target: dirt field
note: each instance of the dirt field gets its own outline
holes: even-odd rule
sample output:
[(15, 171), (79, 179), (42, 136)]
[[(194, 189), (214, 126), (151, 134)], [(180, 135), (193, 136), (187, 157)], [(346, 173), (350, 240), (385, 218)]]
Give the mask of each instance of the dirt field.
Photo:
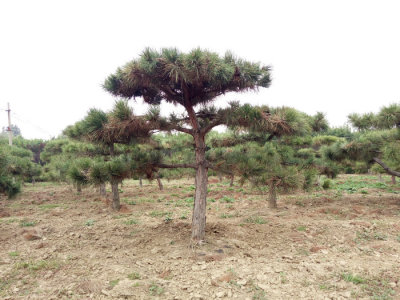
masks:
[(141, 189), (136, 181), (125, 182), (122, 188), (121, 199), (124, 206), (119, 213), (113, 212), (93, 188), (88, 188), (78, 195), (71, 186), (42, 183), (25, 187), (23, 193), (15, 200), (0, 199), (0, 298), (6, 299), (240, 299), (400, 299), (400, 188), (389, 184), (389, 177), (382, 183), (373, 176), (341, 176), (333, 188), (326, 191), (280, 195), (278, 201), (279, 208), (274, 211), (267, 208), (266, 196), (261, 191), (237, 185), (231, 188), (227, 180), (221, 183), (215, 178), (211, 178), (208, 205), (206, 245), (189, 247), (191, 213), (193, 190), (192, 180), (164, 181), (164, 191), (159, 191), (156, 182), (145, 184)]

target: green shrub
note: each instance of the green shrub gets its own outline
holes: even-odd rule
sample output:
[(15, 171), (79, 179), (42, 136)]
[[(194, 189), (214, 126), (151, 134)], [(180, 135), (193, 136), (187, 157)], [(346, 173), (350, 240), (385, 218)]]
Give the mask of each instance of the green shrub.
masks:
[(322, 187), (325, 191), (326, 190), (331, 188), (331, 183), (333, 182), (329, 179), (325, 179), (322, 185)]

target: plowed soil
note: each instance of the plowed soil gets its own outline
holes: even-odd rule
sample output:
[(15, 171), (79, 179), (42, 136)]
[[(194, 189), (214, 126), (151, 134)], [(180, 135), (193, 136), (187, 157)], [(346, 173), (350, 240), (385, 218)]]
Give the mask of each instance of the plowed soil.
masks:
[[(22, 194), (12, 200), (0, 197), (0, 298), (5, 299), (400, 299), (400, 190), (398, 186), (391, 186), (387, 177), (386, 188), (365, 188), (361, 190), (331, 190), (279, 195), (277, 210), (267, 209), (267, 193), (247, 186), (241, 187), (237, 184), (229, 188), (229, 179), (221, 182), (211, 177), (208, 202), (206, 242), (200, 246), (190, 244), (192, 198), (194, 190), (192, 180), (164, 181), (164, 190), (160, 191), (155, 181), (139, 187), (138, 181), (125, 181), (120, 194), (123, 206), (120, 212), (113, 212), (107, 199), (101, 199), (94, 188), (86, 188), (79, 195), (72, 186), (41, 183), (26, 186)], [(339, 184), (362, 178), (355, 175), (339, 177)], [(377, 178), (364, 176), (361, 181), (377, 182)]]

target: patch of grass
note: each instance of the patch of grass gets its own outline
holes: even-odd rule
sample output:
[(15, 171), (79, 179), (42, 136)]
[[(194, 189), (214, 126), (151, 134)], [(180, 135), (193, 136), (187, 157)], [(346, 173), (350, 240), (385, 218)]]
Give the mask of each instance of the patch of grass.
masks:
[(299, 200), (298, 199), (295, 203), (295, 205), (303, 207), (305, 206), (304, 202), (303, 202)]
[(297, 227), (297, 231), (303, 232), (307, 230), (307, 227), (303, 225)]
[(358, 243), (359, 243), (362, 241), (380, 240), (384, 240), (383, 241), (388, 239), (388, 237), (386, 234), (378, 232), (370, 233), (369, 233), (365, 231), (360, 231), (356, 232), (356, 234), (355, 242)]
[(15, 268), (18, 270), (26, 269), (27, 270), (34, 272), (41, 270), (45, 270), (58, 269), (61, 267), (61, 263), (59, 261), (55, 260), (40, 260), (38, 261), (33, 261), (21, 262), (17, 264), (16, 264)]
[(216, 199), (214, 198), (209, 198), (208, 197), (207, 202), (213, 202), (211, 203), (216, 202)]
[(252, 300), (267, 300), (267, 297), (265, 291), (257, 285), (253, 283), (252, 284), (251, 289), (253, 292)]
[(124, 224), (129, 225), (134, 225), (138, 224), (138, 221), (135, 219), (131, 219), (124, 221)]
[(188, 203), (193, 204), (194, 202), (194, 197), (189, 197), (184, 200), (187, 204)]
[(19, 252), (15, 251), (11, 252), (9, 252), (9, 256), (12, 257), (18, 257), (19, 256)]
[(374, 233), (373, 238), (376, 240), (387, 240), (387, 235), (382, 233), (376, 232), (378, 233)]
[(130, 200), (127, 198), (122, 198), (121, 201), (129, 205), (135, 205), (137, 204), (136, 201)]
[(6, 219), (5, 222), (5, 223), (9, 224), (13, 223), (20, 222), (20, 219), (16, 218), (8, 218), (10, 219)]
[(280, 272), (281, 282), (283, 284), (287, 283), (288, 282), (287, 275), (285, 272)]
[(151, 213), (150, 211), (150, 216), (152, 217), (156, 217), (171, 216), (172, 214), (171, 212), (159, 211), (152, 211)]
[(120, 279), (117, 279), (109, 281), (109, 285), (112, 289), (114, 287), (119, 283)]
[(94, 220), (90, 219), (85, 222), (85, 226), (93, 226), (95, 222)]
[(193, 185), (190, 186), (185, 189), (185, 190), (189, 192), (192, 191), (196, 190), (195, 189), (195, 186)]
[(220, 215), (220, 218), (226, 219), (227, 218), (232, 218), (236, 216), (237, 215), (232, 214), (228, 214), (224, 213)]
[(56, 208), (61, 206), (58, 204), (41, 204), (43, 205), (39, 205), (39, 208), (43, 210), (51, 209)]
[(20, 226), (23, 227), (31, 227), (36, 225), (36, 221), (31, 221), (23, 220), (20, 222)]
[(358, 284), (365, 283), (366, 281), (367, 280), (358, 275), (355, 275), (351, 273), (342, 273), (341, 276), (341, 278), (347, 282), (352, 282), (352, 283), (357, 285)]
[(356, 285), (360, 286), (363, 294), (367, 294), (371, 299), (380, 300), (386, 300), (393, 299), (392, 296), (396, 293), (389, 285), (387, 279), (383, 277), (373, 278), (365, 278), (358, 275), (355, 275), (350, 272), (346, 272), (341, 274), (341, 278), (347, 282), (350, 282)]
[(235, 199), (227, 196), (225, 196), (219, 200), (221, 203), (231, 203), (235, 202)]
[(139, 273), (135, 272), (128, 274), (127, 277), (128, 279), (133, 280), (139, 280), (141, 277)]
[(173, 217), (172, 219), (171, 215), (167, 215), (166, 217), (165, 215), (164, 221), (165, 223), (169, 223), (173, 221)]
[(394, 299), (391, 297), (395, 295), (395, 291), (388, 285), (388, 281), (387, 280), (383, 278), (378, 278), (380, 279), (369, 279), (362, 287), (363, 291), (367, 293), (373, 300), (387, 300)]
[(163, 294), (164, 292), (164, 288), (160, 286), (153, 282), (153, 284), (152, 282), (149, 288), (149, 291), (152, 296), (159, 296)]
[(266, 220), (259, 216), (250, 216), (252, 217), (248, 217), (245, 221), (246, 223), (261, 224), (266, 224), (267, 222)]

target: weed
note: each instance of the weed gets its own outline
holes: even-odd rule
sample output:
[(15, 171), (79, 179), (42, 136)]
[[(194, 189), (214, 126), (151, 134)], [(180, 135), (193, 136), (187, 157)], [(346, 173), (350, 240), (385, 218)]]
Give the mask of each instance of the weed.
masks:
[(360, 193), (363, 194), (368, 194), (368, 191), (364, 190), (361, 190)]
[(382, 233), (374, 233), (373, 237), (374, 237), (375, 240), (387, 240), (387, 235)]
[(221, 201), (219, 202), (224, 203), (231, 203), (235, 202), (235, 199), (227, 196), (225, 196), (219, 200)]
[(187, 213), (182, 213), (182, 215), (178, 218), (184, 220), (188, 218), (187, 215)]
[(188, 197), (190, 198), (186, 198), (184, 201), (187, 203), (193, 204), (194, 202), (194, 198), (192, 197)]
[(227, 218), (232, 218), (236, 216), (233, 214), (228, 214), (224, 213), (220, 215), (220, 218), (226, 219)]
[(36, 261), (21, 262), (16, 265), (16, 270), (26, 269), (30, 271), (35, 272), (43, 269), (47, 270), (60, 268), (61, 264), (59, 261), (55, 260), (41, 260), (39, 261), (34, 262)]
[(134, 225), (138, 224), (138, 221), (135, 219), (131, 219), (124, 221), (124, 224), (129, 225)]
[(39, 208), (43, 210), (51, 209), (56, 208), (61, 206), (58, 204), (41, 204), (43, 205), (39, 205)]
[(85, 226), (93, 226), (95, 222), (94, 220), (90, 219), (85, 222)]
[(367, 280), (358, 275), (354, 275), (351, 273), (342, 273), (341, 276), (341, 278), (347, 282), (351, 282), (355, 284), (359, 284), (367, 282), (365, 281)]
[(303, 225), (302, 225), (298, 227), (297, 226), (297, 230), (303, 232), (307, 230), (307, 227)]
[(172, 214), (171, 212), (157, 211), (152, 211), (151, 213), (150, 211), (150, 216), (153, 217), (160, 217), (167, 216)]
[(126, 198), (122, 200), (124, 201), (123, 202), (129, 205), (136, 205), (137, 204), (136, 201), (130, 201)]
[(252, 289), (254, 293), (252, 297), (252, 300), (267, 300), (266, 294), (263, 289), (258, 286), (257, 285), (253, 283), (251, 289)]
[(286, 273), (284, 272), (280, 272), (281, 282), (283, 284), (287, 283), (288, 282)]
[(195, 186), (193, 185), (190, 186), (185, 189), (185, 190), (189, 192), (192, 191), (196, 190), (195, 189)]
[(149, 290), (150, 294), (154, 296), (159, 296), (163, 294), (164, 292), (164, 288), (163, 288), (159, 286), (155, 283), (154, 282), (150, 285)]
[(246, 223), (261, 224), (265, 224), (268, 222), (261, 217), (259, 216), (250, 216), (252, 217), (248, 217), (245, 221)]
[(112, 289), (114, 287), (119, 283), (120, 279), (117, 279), (109, 281), (109, 285)]
[(214, 198), (210, 198), (206, 200), (209, 202), (216, 202), (216, 199)]
[(295, 202), (295, 205), (299, 206), (304, 207), (305, 205), (302, 201), (298, 200)]
[(20, 220), (16, 218), (9, 218), (11, 219), (7, 219), (5, 222), (8, 224), (13, 223), (21, 221)]
[(15, 257), (19, 256), (19, 252), (13, 251), (14, 252), (9, 252), (9, 256), (11, 257)]
[(139, 273), (135, 272), (128, 274), (127, 277), (128, 279), (133, 280), (139, 280), (141, 277)]
[(34, 226), (36, 225), (36, 221), (31, 221), (23, 220), (20, 222), (20, 226), (23, 227), (29, 227)]
[(169, 223), (173, 221), (173, 219), (170, 215), (166, 215), (168, 216), (165, 216), (164, 221), (165, 223)]

